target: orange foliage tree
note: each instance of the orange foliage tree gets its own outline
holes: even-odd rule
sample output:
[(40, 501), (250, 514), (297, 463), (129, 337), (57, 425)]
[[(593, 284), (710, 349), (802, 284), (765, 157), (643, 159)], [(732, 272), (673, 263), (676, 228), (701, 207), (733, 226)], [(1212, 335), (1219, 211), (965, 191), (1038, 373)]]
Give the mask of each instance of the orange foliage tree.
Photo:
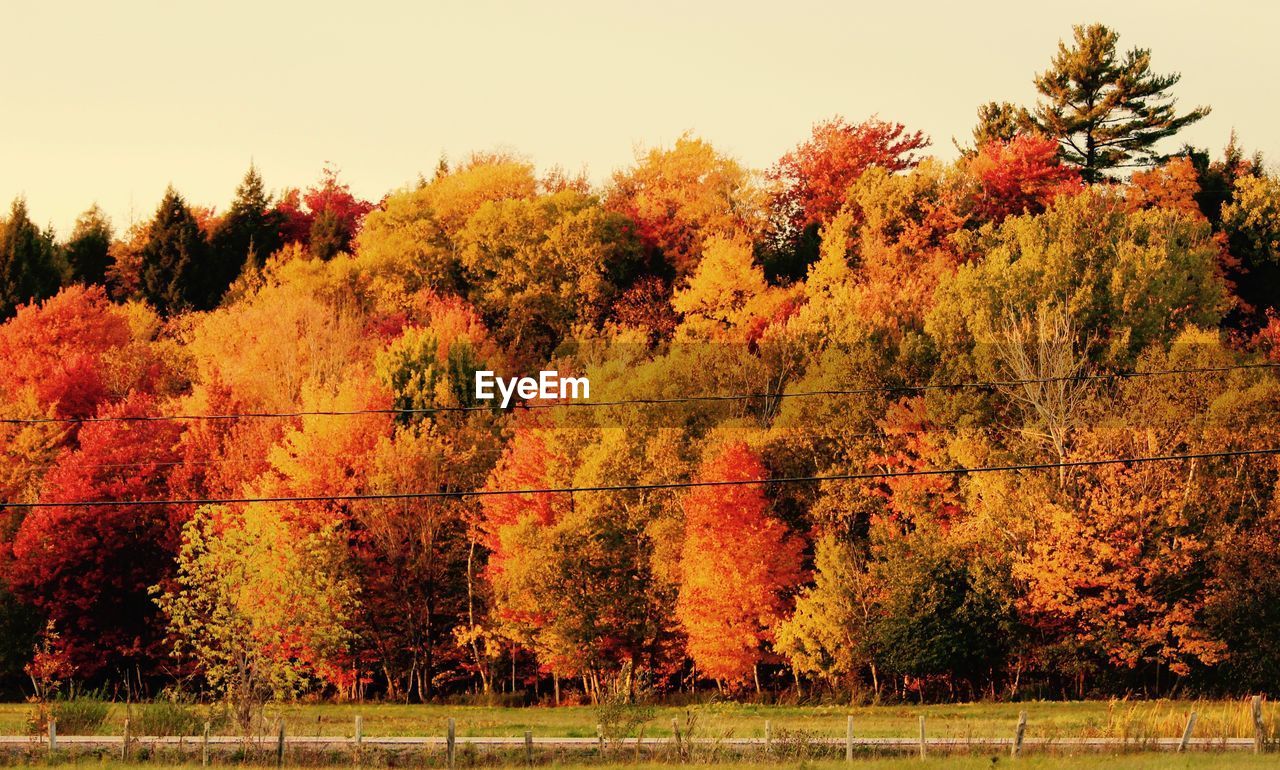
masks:
[(684, 134), (671, 149), (654, 148), (639, 159), (635, 167), (615, 174), (605, 200), (606, 207), (625, 215), (633, 221), (641, 241), (678, 276), (688, 275), (695, 268), (707, 238), (712, 235), (753, 235), (759, 228), (759, 200), (749, 172), (734, 160), (718, 152), (709, 142)]
[[(754, 673), (777, 624), (786, 616), (788, 594), (802, 579), (801, 557), (802, 541), (790, 533), (783, 523), (769, 515), (769, 505), (761, 485), (746, 484), (733, 486), (694, 487), (685, 498), (685, 536), (681, 561), (681, 583), (675, 611), (688, 637), (687, 650), (703, 674), (714, 679), (741, 683)], [(749, 481), (765, 479), (766, 471), (758, 455), (743, 442), (733, 442), (715, 449), (701, 465), (697, 478), (704, 481)]]

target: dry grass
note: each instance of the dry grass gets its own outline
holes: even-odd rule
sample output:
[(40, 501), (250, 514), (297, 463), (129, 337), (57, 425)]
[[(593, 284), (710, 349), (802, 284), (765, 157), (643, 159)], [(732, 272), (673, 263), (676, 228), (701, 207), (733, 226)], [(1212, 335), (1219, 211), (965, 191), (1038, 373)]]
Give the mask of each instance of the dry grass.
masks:
[[(673, 717), (683, 724), (693, 716), (702, 737), (763, 737), (767, 720), (776, 734), (782, 731), (832, 737), (844, 736), (847, 715), (853, 715), (856, 737), (915, 737), (919, 715), (924, 714), (930, 738), (1006, 737), (1012, 734), (1020, 710), (1028, 712), (1027, 737), (1052, 739), (1086, 737), (1122, 738), (1137, 742), (1153, 738), (1180, 736), (1190, 711), (1198, 712), (1197, 738), (1249, 738), (1254, 735), (1249, 701), (1111, 701), (943, 704), (927, 706), (767, 706), (721, 702), (685, 707), (656, 707), (644, 715), (648, 718), (628, 733), (630, 737), (640, 730), (650, 739), (670, 737)], [(541, 737), (593, 737), (601, 715), (588, 706), (511, 708), (478, 706), (366, 704), (305, 704), (273, 707), (268, 710), (270, 721), (283, 717), (290, 735), (351, 736), (355, 715), (362, 715), (366, 736), (444, 735), (448, 719), (455, 718), (460, 736), (521, 736), (526, 729)], [(0, 704), (0, 735), (25, 735), (32, 706), (28, 704)], [(97, 734), (121, 734), (126, 711), (124, 704), (112, 704)], [(1280, 736), (1280, 705), (1264, 702), (1264, 722), (1270, 738)], [(134, 724), (138, 725), (138, 706), (133, 706)]]

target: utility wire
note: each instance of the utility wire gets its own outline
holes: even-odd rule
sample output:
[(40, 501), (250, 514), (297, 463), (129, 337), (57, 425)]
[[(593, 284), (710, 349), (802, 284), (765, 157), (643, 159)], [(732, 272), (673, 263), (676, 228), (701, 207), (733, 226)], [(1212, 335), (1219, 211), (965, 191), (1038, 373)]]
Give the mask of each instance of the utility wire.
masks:
[(208, 499), (163, 499), (36, 502), (2, 502), (0, 508), (56, 508), (182, 505), (215, 505), (232, 504), (376, 501), (528, 495), (670, 490), (705, 487), (722, 487), (885, 479), (907, 477), (935, 476), (1090, 467), (1119, 464), (1133, 464), (1272, 455), (1280, 454), (1280, 447), (1194, 453), (1079, 460), (1051, 463), (1037, 463), (903, 471), (865, 472), (843, 474), (707, 481), (669, 482), (645, 484), (511, 489), (483, 489), (470, 491), (373, 493), (338, 495), (273, 496)]
[[(572, 401), (548, 403), (526, 403), (513, 408), (533, 410), (570, 407), (591, 408), (634, 405), (654, 405), (833, 396), (866, 395), (878, 393), (909, 393), (947, 390), (1004, 388), (1058, 382), (1082, 382), (1180, 375), (1222, 373), (1240, 370), (1273, 369), (1280, 367), (1280, 363), (1266, 362), (1212, 367), (1132, 371), (1039, 378), (904, 385), (882, 385), (848, 389), (826, 389), (772, 393), (755, 393), (626, 399), (599, 401)], [(403, 415), (463, 412), (500, 411), (495, 405), (414, 407), (341, 410), (309, 410), (247, 412), (219, 414), (132, 415), (73, 417), (0, 418), (0, 424), (22, 424), (180, 421), (219, 421), (245, 419), (299, 418), (317, 416)]]

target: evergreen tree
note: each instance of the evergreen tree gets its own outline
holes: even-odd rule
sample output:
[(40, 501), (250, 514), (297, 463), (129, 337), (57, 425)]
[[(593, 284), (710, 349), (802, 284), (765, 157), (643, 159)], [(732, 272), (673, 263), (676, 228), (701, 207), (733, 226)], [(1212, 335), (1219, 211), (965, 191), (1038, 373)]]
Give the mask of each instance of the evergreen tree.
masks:
[(9, 318), (20, 305), (32, 300), (46, 298), (57, 292), (61, 282), (61, 274), (51, 233), (41, 231), (29, 218), (25, 201), (18, 197), (13, 201), (8, 219), (0, 220), (0, 319)]
[(112, 231), (109, 219), (96, 204), (78, 217), (70, 238), (65, 245), (65, 257), (68, 262), (71, 280), (89, 284), (104, 284), (106, 272), (111, 260), (109, 253), (112, 240)]
[(310, 247), (312, 255), (322, 260), (328, 260), (340, 253), (349, 250), (350, 236), (344, 226), (342, 220), (335, 211), (327, 209), (317, 214), (313, 221), (310, 231)]
[(147, 239), (141, 254), (143, 296), (164, 314), (193, 308), (202, 309), (210, 306), (206, 299), (210, 296), (207, 257), (208, 247), (196, 219), (182, 197), (169, 186), (149, 228)]
[(1032, 117), (1026, 108), (1006, 102), (990, 102), (978, 107), (978, 122), (973, 130), (974, 148), (977, 149), (992, 141), (1008, 142), (1020, 135), (1034, 132), (1038, 130)]
[(1062, 41), (1049, 69), (1034, 81), (1043, 98), (1034, 113), (1041, 130), (1059, 141), (1064, 160), (1079, 167), (1086, 183), (1100, 181), (1110, 169), (1157, 163), (1164, 159), (1153, 150), (1156, 143), (1208, 115), (1209, 107), (1198, 107), (1183, 115), (1175, 114), (1176, 101), (1166, 91), (1180, 80), (1180, 74), (1158, 75), (1150, 71), (1150, 50), (1135, 48), (1120, 57), (1117, 51), (1118, 34), (1101, 24), (1074, 27), (1074, 43), (1070, 47)]
[(271, 196), (266, 193), (262, 178), (255, 167), (251, 165), (239, 187), (228, 212), (211, 236), (210, 295), (205, 298), (208, 305), (215, 305), (229, 286), (246, 266), (261, 267), (269, 256), (284, 244), (281, 234), (282, 216), (272, 206)]

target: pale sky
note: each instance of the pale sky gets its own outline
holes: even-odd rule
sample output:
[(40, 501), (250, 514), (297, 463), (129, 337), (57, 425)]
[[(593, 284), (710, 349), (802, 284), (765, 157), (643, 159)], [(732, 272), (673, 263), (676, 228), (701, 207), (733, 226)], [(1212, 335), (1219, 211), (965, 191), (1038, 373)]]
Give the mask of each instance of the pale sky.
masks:
[(764, 168), (804, 137), (814, 122), (840, 113), (855, 122), (873, 114), (926, 131), (938, 156), (953, 158), (952, 137), (968, 138), (978, 104), (991, 100), (1033, 102), (1032, 76), (1043, 69), (1073, 23), (1100, 21), (1120, 31), (1122, 47), (1151, 47), (1155, 71), (1183, 73), (1174, 92), (1183, 107), (1209, 103), (1215, 112), (1183, 134), (1187, 141), (1219, 151), (1235, 127), (1244, 146), (1280, 160), (1280, 102), (1274, 99), (1280, 2), (871, 2), (464, 2), (223, 2), (2, 2), (0, 45), (0, 204), (25, 194), (33, 219), (66, 234), (78, 213), (98, 201), (120, 231), (134, 218), (148, 219), (170, 181), (192, 202), (225, 208), (252, 159), (272, 189), (311, 184), (326, 161), (334, 163), (358, 195), (374, 199), (431, 171), (442, 153), (455, 158), (477, 149), (513, 148), (543, 167), (585, 168), (597, 182), (633, 160), (636, 147), (668, 143), (689, 129), (750, 166)]

